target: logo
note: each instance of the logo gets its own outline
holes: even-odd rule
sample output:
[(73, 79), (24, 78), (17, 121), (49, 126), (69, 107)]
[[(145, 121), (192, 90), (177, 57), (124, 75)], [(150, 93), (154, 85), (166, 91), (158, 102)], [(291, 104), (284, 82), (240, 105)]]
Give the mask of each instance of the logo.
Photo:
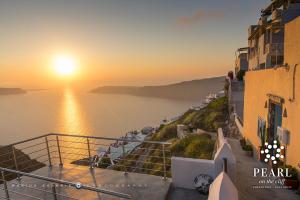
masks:
[(284, 150), (285, 147), (283, 146), (278, 146), (276, 139), (275, 141), (274, 139), (273, 144), (269, 144), (267, 141), (265, 144), (264, 149), (261, 150), (261, 155), (265, 155), (265, 157), (264, 162), (268, 163), (271, 160), (273, 164), (277, 164), (279, 160), (284, 158), (284, 155), (281, 154), (281, 150)]

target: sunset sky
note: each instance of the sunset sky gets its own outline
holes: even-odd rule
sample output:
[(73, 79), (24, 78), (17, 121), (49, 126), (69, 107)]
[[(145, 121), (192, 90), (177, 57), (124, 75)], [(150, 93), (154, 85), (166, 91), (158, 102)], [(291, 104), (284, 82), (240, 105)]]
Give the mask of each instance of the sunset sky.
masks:
[[(103, 85), (153, 85), (169, 83), (185, 80), (224, 75), (229, 70), (233, 68), (234, 62), (234, 53), (236, 49), (247, 45), (247, 29), (250, 24), (255, 24), (259, 16), (259, 10), (267, 4), (269, 0), (230, 0), (224, 1), (208, 0), (0, 0), (0, 87), (11, 87), (40, 88), (57, 86), (67, 81), (75, 85), (93, 87)], [(71, 77), (60, 76), (54, 70), (55, 57), (64, 55), (72, 58), (72, 62), (76, 63), (76, 73)]]

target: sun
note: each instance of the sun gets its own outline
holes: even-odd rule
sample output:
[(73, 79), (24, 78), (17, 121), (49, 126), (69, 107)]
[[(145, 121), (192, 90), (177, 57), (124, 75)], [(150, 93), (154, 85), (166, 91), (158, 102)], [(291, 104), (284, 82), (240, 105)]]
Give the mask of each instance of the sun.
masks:
[(53, 66), (56, 73), (61, 76), (71, 76), (75, 74), (77, 66), (75, 60), (75, 59), (70, 56), (60, 55), (61, 56), (56, 56), (53, 61)]

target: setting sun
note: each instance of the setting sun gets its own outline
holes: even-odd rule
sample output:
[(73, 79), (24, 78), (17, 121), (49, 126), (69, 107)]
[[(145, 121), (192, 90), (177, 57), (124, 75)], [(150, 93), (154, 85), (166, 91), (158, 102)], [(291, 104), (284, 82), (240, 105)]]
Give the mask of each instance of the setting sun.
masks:
[(72, 57), (68, 56), (58, 56), (54, 58), (54, 69), (57, 74), (61, 76), (70, 76), (74, 74), (76, 70), (76, 63), (74, 59)]

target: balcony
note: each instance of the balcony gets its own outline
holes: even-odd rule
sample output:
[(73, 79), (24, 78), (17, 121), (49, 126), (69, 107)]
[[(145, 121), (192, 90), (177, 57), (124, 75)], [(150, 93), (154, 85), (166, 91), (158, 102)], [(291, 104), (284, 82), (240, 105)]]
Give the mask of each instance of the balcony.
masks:
[[(213, 189), (209, 188), (209, 193), (213, 196), (219, 193), (221, 187), (229, 188), (230, 200), (237, 200), (237, 191), (234, 185), (236, 170), (236, 162), (229, 145), (225, 139), (221, 127), (218, 131), (217, 148), (212, 160), (171, 157), (170, 143), (164, 142), (129, 139), (73, 135), (52, 133), (29, 139), (5, 146), (0, 148), (0, 199), (16, 200), (39, 199), (52, 199), (56, 200), (75, 199), (98, 199), (113, 200), (117, 199), (174, 200), (185, 198), (203, 200), (211, 197), (206, 194), (201, 194), (196, 191), (195, 178), (202, 174), (206, 174), (213, 179)], [(103, 155), (105, 159), (95, 165), (94, 157)], [(211, 199), (219, 200), (219, 198), (212, 197)]]

